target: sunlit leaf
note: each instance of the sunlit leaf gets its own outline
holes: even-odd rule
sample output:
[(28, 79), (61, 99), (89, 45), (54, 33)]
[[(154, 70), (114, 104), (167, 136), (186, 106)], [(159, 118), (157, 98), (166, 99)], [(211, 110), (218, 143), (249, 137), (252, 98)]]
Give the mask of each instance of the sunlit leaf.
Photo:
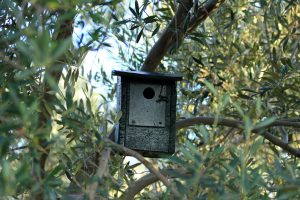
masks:
[(276, 117), (271, 117), (269, 118), (263, 119), (263, 120), (255, 125), (255, 128), (258, 129), (264, 128), (268, 126), (273, 123), (276, 119)]
[(129, 7), (129, 9), (133, 15), (137, 18), (138, 18), (138, 14), (136, 12), (133, 8)]
[(160, 25), (158, 25), (154, 30), (152, 33), (151, 37), (152, 37), (157, 34), (160, 28)]
[(253, 144), (251, 146), (249, 150), (249, 152), (250, 156), (256, 155), (255, 154), (260, 147), (262, 146), (263, 142), (263, 137), (259, 137), (261, 136), (257, 137)]
[(139, 12), (139, 5), (137, 0), (135, 0), (135, 13), (139, 16), (140, 15)]
[(154, 16), (149, 16), (143, 19), (144, 23), (152, 23), (156, 21), (157, 21), (155, 14)]
[(136, 43), (138, 43), (143, 33), (144, 29), (145, 28), (142, 28), (139, 33), (136, 39)]

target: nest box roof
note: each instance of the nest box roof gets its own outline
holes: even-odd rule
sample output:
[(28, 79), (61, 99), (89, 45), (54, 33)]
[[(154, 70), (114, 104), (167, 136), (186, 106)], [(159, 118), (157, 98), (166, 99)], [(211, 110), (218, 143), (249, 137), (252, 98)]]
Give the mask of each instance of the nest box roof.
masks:
[(112, 75), (114, 75), (128, 78), (129, 79), (139, 79), (150, 80), (169, 81), (178, 81), (182, 80), (182, 76), (181, 75), (171, 74), (167, 74), (152, 72), (134, 71), (125, 71), (113, 70), (112, 73)]

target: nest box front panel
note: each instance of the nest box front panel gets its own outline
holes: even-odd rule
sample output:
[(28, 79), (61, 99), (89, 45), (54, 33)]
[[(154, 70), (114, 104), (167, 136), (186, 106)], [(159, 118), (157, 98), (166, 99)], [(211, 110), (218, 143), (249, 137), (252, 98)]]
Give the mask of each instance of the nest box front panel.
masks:
[(163, 84), (146, 83), (136, 82), (128, 82), (128, 90), (129, 97), (127, 103), (127, 121), (125, 139), (124, 144), (126, 147), (140, 151), (153, 152), (161, 152), (168, 153), (170, 150), (170, 107), (171, 103), (170, 92), (170, 86)]
[(137, 126), (156, 127), (165, 127), (166, 107), (166, 85), (149, 84), (135, 83), (134, 82), (129, 84), (129, 89), (130, 93), (129, 98), (129, 125)]

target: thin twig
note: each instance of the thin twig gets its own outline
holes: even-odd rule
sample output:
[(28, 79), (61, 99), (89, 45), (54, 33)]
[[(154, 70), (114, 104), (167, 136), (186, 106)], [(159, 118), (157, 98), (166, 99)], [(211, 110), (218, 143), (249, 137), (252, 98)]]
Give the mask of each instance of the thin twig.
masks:
[(22, 146), (10, 149), (10, 151), (14, 151), (21, 150), (29, 147), (27, 146), (29, 145), (24, 145), (26, 146)]
[[(98, 179), (102, 179), (104, 175), (108, 169), (108, 162), (110, 157), (111, 149), (110, 147), (107, 147), (102, 150), (97, 169), (96, 175)], [(90, 185), (87, 189), (88, 195), (89, 193), (89, 199), (95, 199), (95, 197), (98, 185), (98, 181), (95, 181), (94, 183)]]

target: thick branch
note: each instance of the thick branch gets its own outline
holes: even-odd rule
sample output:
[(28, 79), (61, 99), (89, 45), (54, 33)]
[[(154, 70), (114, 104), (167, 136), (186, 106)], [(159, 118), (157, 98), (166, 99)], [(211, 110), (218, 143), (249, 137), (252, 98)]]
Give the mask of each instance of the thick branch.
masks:
[(178, 9), (170, 23), (162, 34), (161, 36), (151, 49), (145, 60), (141, 69), (141, 71), (155, 71), (155, 70), (157, 66), (163, 58), (168, 51), (172, 45), (179, 41), (178, 40), (178, 39), (183, 37), (184, 32), (183, 28), (185, 21), (186, 18), (191, 8), (192, 8), (193, 2), (192, 0), (184, 0), (179, 4)]
[[(60, 67), (57, 71), (56, 66), (52, 66), (54, 67), (49, 67), (45, 70), (43, 86), (44, 86), (43, 97), (42, 97), (45, 102), (51, 102), (55, 98), (55, 94), (49, 94), (52, 89), (51, 85), (49, 83), (49, 79), (52, 79), (54, 83), (58, 84), (59, 81), (62, 73), (62, 67)], [(39, 139), (39, 144), (41, 148), (42, 152), (38, 160), (34, 159), (34, 162), (39, 162), (39, 166), (41, 171), (41, 176), (43, 177), (44, 175), (45, 167), (48, 156), (50, 150), (48, 144), (48, 142), (46, 138), (41, 138), (43, 139)], [(73, 28), (72, 24), (73, 20), (72, 16), (70, 19), (66, 19), (60, 26), (60, 28), (58, 36), (53, 40), (57, 40), (57, 41), (65, 39), (72, 36)], [(44, 108), (45, 105), (41, 102), (40, 108), (41, 112), (39, 114), (39, 126), (44, 129), (47, 125), (51, 123), (51, 114), (47, 112), (47, 108)], [(54, 62), (54, 65), (60, 65), (60, 63), (64, 61), (64, 56), (62, 56), (58, 60)], [(42, 191), (35, 196), (35, 199), (43, 199), (42, 195)], [(46, 134), (50, 133), (51, 129), (48, 129)], [(34, 171), (33, 172), (33, 176), (37, 176)]]
[[(289, 126), (293, 127), (300, 128), (300, 123), (298, 122), (293, 122), (281, 120), (277, 120), (272, 123), (264, 127), (260, 128), (255, 128), (251, 131), (258, 134), (259, 134), (263, 136), (268, 140), (275, 145), (280, 147), (284, 150), (290, 153), (295, 156), (300, 158), (300, 150), (292, 147), (287, 144), (283, 141), (271, 134), (263, 131), (267, 128), (275, 126)], [(176, 122), (176, 130), (190, 126), (202, 124), (207, 125), (220, 125), (242, 129), (243, 123), (242, 121), (229, 119), (221, 118), (220, 118), (216, 121), (215, 117), (194, 117), (196, 118), (192, 118), (180, 120)]]
[[(146, 187), (158, 181), (159, 181), (158, 177), (151, 173), (144, 176), (135, 182), (130, 183), (127, 190), (126, 191), (121, 197), (121, 199), (127, 200), (134, 199), (134, 196), (137, 194)], [(186, 170), (180, 169), (164, 169), (159, 172), (165, 176), (168, 176), (168, 178), (176, 178), (178, 177), (190, 175)]]
[[(216, 8), (218, 4), (218, 0), (209, 0), (203, 7), (199, 8), (195, 16), (192, 17), (190, 21), (186, 21), (188, 18), (189, 13), (193, 5), (193, 0), (184, 0), (179, 4), (178, 9), (173, 18), (158, 40), (154, 45), (147, 56), (140, 71), (148, 71), (150, 72), (155, 71), (156, 68), (171, 47), (175, 45), (177, 46), (184, 37), (187, 32), (189, 33), (193, 31), (200, 23), (204, 21), (211, 12)], [(188, 22), (188, 26), (186, 30), (185, 27)]]
[(237, 128), (241, 128), (242, 124), (243, 124), (242, 121), (235, 120), (229, 119), (219, 118), (217, 122), (214, 117), (196, 117), (194, 118), (183, 119), (176, 122), (176, 129), (178, 130), (187, 127), (200, 124), (209, 125), (213, 125), (215, 122), (216, 121), (216, 125), (222, 125)]
[[(62, 68), (59, 68), (59, 70), (52, 70), (51, 68), (47, 68), (46, 71), (44, 81), (44, 89), (43, 98), (46, 102), (50, 102), (55, 98), (55, 94), (51, 94), (49, 93), (52, 89), (47, 79), (48, 78), (53, 79), (54, 83), (58, 83), (60, 79), (62, 72)], [(72, 24), (73, 19), (69, 19), (64, 22), (61, 26), (61, 30), (56, 39), (54, 40), (62, 40), (71, 37), (73, 29)], [(51, 117), (51, 116), (43, 107), (40, 109), (44, 111), (39, 113), (39, 122), (41, 127), (45, 127), (45, 124), (47, 124)], [(48, 157), (48, 153), (43, 153), (41, 156), (40, 161), (40, 167), (43, 171), (44, 170), (47, 157)], [(47, 141), (42, 140), (40, 143), (41, 147), (45, 149), (47, 151), (46, 152), (50, 151), (47, 148)], [(60, 64), (61, 61), (65, 61), (63, 56), (57, 61), (53, 63), (58, 64)], [(56, 66), (53, 67), (56, 68)]]
[[(205, 20), (214, 9), (218, 7), (218, 4), (219, 0), (211, 0), (207, 2), (204, 7), (199, 8), (197, 13), (191, 18), (187, 32), (190, 33), (196, 29), (199, 24)], [(224, 1), (225, 0), (221, 0), (219, 4), (223, 3)]]
[[(191, 118), (180, 120), (176, 122), (176, 129), (180, 129), (186, 127), (199, 124), (212, 125), (215, 123), (217, 124), (215, 125), (222, 125), (237, 128), (241, 128), (241, 127), (243, 124), (243, 122), (239, 120), (228, 119), (224, 118), (218, 118), (217, 122), (215, 117), (194, 117), (196, 118)], [(258, 132), (266, 128), (272, 127), (275, 126), (289, 126), (297, 128), (300, 128), (300, 122), (292, 122), (284, 120), (275, 120), (274, 122), (262, 128), (255, 128), (254, 127), (253, 132)]]

